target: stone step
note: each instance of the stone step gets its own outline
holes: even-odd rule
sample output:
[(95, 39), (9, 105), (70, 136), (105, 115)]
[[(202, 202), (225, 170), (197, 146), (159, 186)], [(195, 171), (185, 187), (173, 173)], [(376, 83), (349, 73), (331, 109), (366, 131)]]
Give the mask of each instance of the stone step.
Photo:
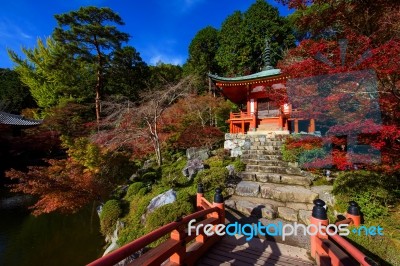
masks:
[(259, 146), (255, 145), (251, 145), (250, 148), (250, 150), (258, 150), (275, 151), (281, 151), (281, 150), (280, 146), (273, 146), (257, 145)]
[(250, 141), (251, 145), (254, 146), (267, 146), (280, 147), (284, 144), (283, 143), (282, 141), (261, 141), (257, 140), (259, 141)]
[(278, 166), (287, 167), (288, 165), (288, 163), (280, 160), (274, 160), (250, 159), (242, 159), (241, 161), (246, 164), (252, 165), (269, 166)]
[(288, 185), (280, 185), (269, 183), (265, 183), (260, 186), (259, 192), (260, 190), (261, 197), (287, 203), (287, 202), (304, 203), (313, 203), (313, 200), (317, 199), (319, 195), (311, 190), (300, 186)]
[(301, 169), (297, 168), (278, 166), (269, 166), (257, 165), (253, 165), (247, 164), (246, 167), (246, 171), (252, 172), (269, 173), (283, 174), (298, 175), (302, 175), (303, 171)]
[(280, 150), (245, 150), (241, 153), (244, 155), (276, 155), (280, 156), (282, 155)]
[(254, 154), (243, 154), (241, 157), (242, 161), (245, 160), (282, 160), (282, 156), (280, 155), (272, 155)]
[(318, 193), (314, 192), (310, 189), (305, 188), (301, 186), (291, 185), (287, 185), (268, 183), (262, 183), (251, 181), (241, 181), (237, 186), (235, 190), (235, 194), (240, 196), (251, 197), (259, 197), (269, 199), (286, 203), (288, 202), (297, 203), (312, 203), (314, 199), (318, 198)]
[(258, 218), (265, 218), (270, 220), (278, 217), (288, 221), (298, 221), (305, 224), (310, 224), (311, 211), (314, 204), (296, 203), (284, 203), (268, 199), (260, 198), (255, 198), (243, 197), (235, 195), (225, 201), (225, 205), (230, 208), (238, 211), (247, 216), (252, 216)]
[(274, 173), (269, 173), (251, 172), (246, 171), (239, 173), (239, 175), (244, 181), (255, 181), (265, 183), (287, 184), (290, 185), (299, 185), (303, 186), (308, 187), (312, 184), (312, 182), (311, 178), (305, 176), (299, 175), (278, 174)]

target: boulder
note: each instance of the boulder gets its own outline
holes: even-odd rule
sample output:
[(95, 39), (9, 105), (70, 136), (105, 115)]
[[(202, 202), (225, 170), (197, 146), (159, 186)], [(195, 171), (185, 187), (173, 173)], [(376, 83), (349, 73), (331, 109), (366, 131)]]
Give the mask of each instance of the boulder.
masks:
[(226, 169), (228, 170), (230, 176), (236, 175), (235, 174), (235, 169), (233, 165), (228, 165), (227, 167), (226, 165)]
[(202, 161), (198, 158), (192, 160), (189, 160), (187, 163), (185, 167), (182, 171), (183, 175), (187, 177), (189, 179), (187, 180), (192, 180), (197, 173), (202, 170), (204, 170), (204, 165)]
[(205, 160), (209, 158), (210, 156), (210, 149), (209, 149), (205, 147), (194, 147), (187, 149), (186, 152), (187, 159), (190, 160), (196, 159)]
[(157, 196), (152, 199), (147, 207), (146, 215), (152, 212), (158, 208), (167, 204), (175, 202), (177, 198), (176, 192), (172, 189), (169, 190)]

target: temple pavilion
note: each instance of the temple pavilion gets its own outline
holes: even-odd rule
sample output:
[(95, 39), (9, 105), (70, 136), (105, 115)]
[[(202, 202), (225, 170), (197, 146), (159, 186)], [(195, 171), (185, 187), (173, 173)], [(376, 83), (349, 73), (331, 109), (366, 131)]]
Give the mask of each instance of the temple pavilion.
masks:
[(315, 132), (315, 119), (304, 119), (295, 114), (300, 112), (297, 111), (287, 99), (286, 83), (289, 77), (279, 69), (274, 69), (270, 63), (270, 52), (269, 43), (267, 39), (264, 54), (264, 59), (265, 65), (261, 72), (255, 73), (250, 75), (234, 77), (221, 77), (217, 75), (209, 74), (210, 78), (222, 95), (239, 106), (241, 112), (235, 113), (230, 112), (230, 116), (227, 121), (230, 126), (230, 133), (247, 133), (251, 134), (255, 132), (262, 133), (274, 131), (281, 134), (297, 133), (301, 131), (310, 133)]

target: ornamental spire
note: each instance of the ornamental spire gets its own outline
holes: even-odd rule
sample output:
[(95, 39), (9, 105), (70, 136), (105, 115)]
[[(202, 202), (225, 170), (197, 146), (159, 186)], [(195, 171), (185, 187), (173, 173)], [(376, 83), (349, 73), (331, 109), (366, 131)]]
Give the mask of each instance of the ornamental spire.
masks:
[(263, 70), (269, 70), (274, 68), (271, 65), (270, 58), (271, 50), (270, 43), (268, 35), (265, 39), (265, 48), (263, 53), (264, 59), (264, 66)]

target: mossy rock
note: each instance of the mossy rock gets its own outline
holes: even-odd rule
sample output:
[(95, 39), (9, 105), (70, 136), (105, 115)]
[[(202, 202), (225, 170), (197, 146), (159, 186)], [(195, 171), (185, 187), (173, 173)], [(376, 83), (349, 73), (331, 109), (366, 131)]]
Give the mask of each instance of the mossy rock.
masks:
[(104, 205), (101, 212), (100, 217), (100, 221), (101, 231), (103, 235), (111, 235), (113, 232), (118, 219), (121, 214), (122, 210), (121, 209), (118, 201), (116, 200), (108, 200)]

